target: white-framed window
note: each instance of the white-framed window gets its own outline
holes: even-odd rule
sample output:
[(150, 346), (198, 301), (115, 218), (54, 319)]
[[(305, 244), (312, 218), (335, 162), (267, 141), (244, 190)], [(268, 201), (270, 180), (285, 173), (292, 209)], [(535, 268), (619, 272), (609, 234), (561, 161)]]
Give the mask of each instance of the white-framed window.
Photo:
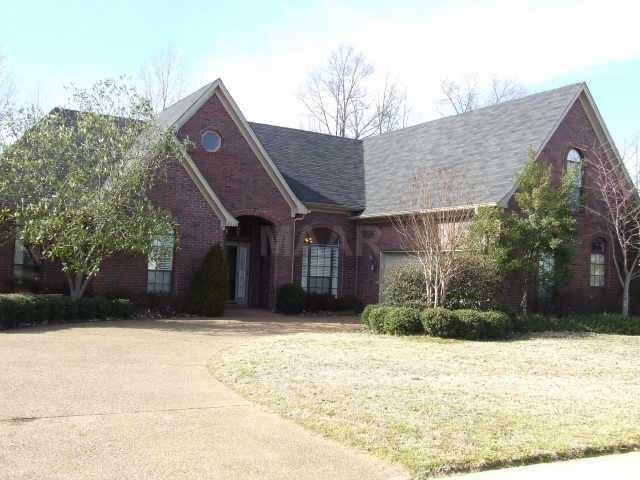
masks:
[(167, 294), (172, 292), (175, 239), (175, 234), (172, 232), (166, 235), (153, 237), (151, 240), (151, 249), (148, 256), (148, 271), (147, 292), (154, 294)]
[(216, 152), (221, 148), (222, 143), (222, 139), (219, 133), (213, 130), (204, 130), (201, 135), (201, 145), (206, 151), (211, 153)]
[(40, 265), (35, 259), (31, 251), (25, 247), (22, 239), (16, 236), (14, 246), (13, 269), (12, 273), (14, 282), (18, 285), (22, 285), (28, 282), (34, 283), (40, 281)]
[(595, 239), (592, 243), (590, 258), (590, 287), (605, 287), (605, 251), (606, 245), (604, 239)]
[(566, 172), (574, 178), (574, 188), (571, 200), (574, 208), (578, 206), (580, 197), (582, 193), (583, 183), (583, 157), (581, 152), (576, 149), (570, 149), (566, 157)]
[(303, 247), (302, 264), (302, 287), (307, 293), (316, 294), (329, 294), (335, 297), (338, 293), (339, 265), (339, 246), (337, 245), (306, 245)]

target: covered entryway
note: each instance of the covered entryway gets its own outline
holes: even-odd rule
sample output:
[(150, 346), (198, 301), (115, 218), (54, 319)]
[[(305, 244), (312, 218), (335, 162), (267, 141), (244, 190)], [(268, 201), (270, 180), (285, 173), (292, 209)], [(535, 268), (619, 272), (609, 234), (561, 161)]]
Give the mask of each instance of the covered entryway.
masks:
[(238, 227), (229, 228), (225, 237), (225, 250), (229, 266), (229, 282), (230, 302), (238, 305), (262, 308), (268, 308), (271, 294), (273, 265), (272, 244), (273, 227), (270, 221), (255, 216), (240, 216)]

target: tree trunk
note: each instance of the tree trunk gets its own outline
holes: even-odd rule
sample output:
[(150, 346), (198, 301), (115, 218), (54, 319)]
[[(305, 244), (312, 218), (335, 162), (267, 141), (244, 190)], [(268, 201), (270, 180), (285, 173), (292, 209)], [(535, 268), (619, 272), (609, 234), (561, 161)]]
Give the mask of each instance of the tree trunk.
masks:
[(86, 276), (82, 273), (78, 273), (74, 274), (66, 273), (66, 276), (69, 288), (69, 294), (72, 301), (75, 302), (81, 299), (85, 292), (91, 278), (90, 276)]
[(525, 276), (524, 282), (523, 291), (521, 299), (521, 305), (520, 303), (522, 313), (526, 315), (527, 314), (528, 300), (528, 276)]
[(631, 280), (629, 275), (627, 275), (624, 282), (623, 287), (623, 292), (622, 313), (625, 317), (630, 315), (630, 286)]

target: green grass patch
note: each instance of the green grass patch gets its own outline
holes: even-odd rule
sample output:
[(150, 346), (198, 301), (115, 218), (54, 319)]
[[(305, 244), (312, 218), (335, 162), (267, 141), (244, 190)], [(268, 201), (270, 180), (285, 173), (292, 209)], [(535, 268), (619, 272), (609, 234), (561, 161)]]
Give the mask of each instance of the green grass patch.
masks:
[(281, 415), (328, 437), (365, 450), (382, 458), (404, 465), (418, 478), (459, 471), (467, 471), (632, 449), (640, 446), (640, 337), (582, 334), (543, 334), (505, 342), (477, 342), (435, 339), (427, 337), (398, 337), (353, 333), (306, 334), (281, 337), (266, 337), (226, 351), (223, 356), (212, 360), (211, 369), (215, 376), (251, 400), (270, 407)]

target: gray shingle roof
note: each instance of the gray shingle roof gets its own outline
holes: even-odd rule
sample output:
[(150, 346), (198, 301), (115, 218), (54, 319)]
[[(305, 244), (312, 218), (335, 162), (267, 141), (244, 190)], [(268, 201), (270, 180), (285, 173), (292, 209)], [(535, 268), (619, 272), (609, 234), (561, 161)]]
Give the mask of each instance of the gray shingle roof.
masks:
[(303, 203), (317, 203), (345, 207), (355, 211), (364, 209), (364, 179), (362, 141), (294, 129), (250, 122), (251, 127), (295, 194)]
[[(576, 84), (532, 95), (516, 100), (480, 109), (460, 115), (440, 119), (363, 140), (366, 204), (363, 216), (375, 216), (411, 210), (413, 203), (410, 197), (410, 182), (415, 176), (453, 168), (465, 195), (467, 204), (498, 203), (511, 192), (516, 178), (527, 160), (528, 148), (538, 149), (550, 134), (571, 102), (582, 88), (584, 84)], [(436, 208), (453, 205), (431, 205)]]

